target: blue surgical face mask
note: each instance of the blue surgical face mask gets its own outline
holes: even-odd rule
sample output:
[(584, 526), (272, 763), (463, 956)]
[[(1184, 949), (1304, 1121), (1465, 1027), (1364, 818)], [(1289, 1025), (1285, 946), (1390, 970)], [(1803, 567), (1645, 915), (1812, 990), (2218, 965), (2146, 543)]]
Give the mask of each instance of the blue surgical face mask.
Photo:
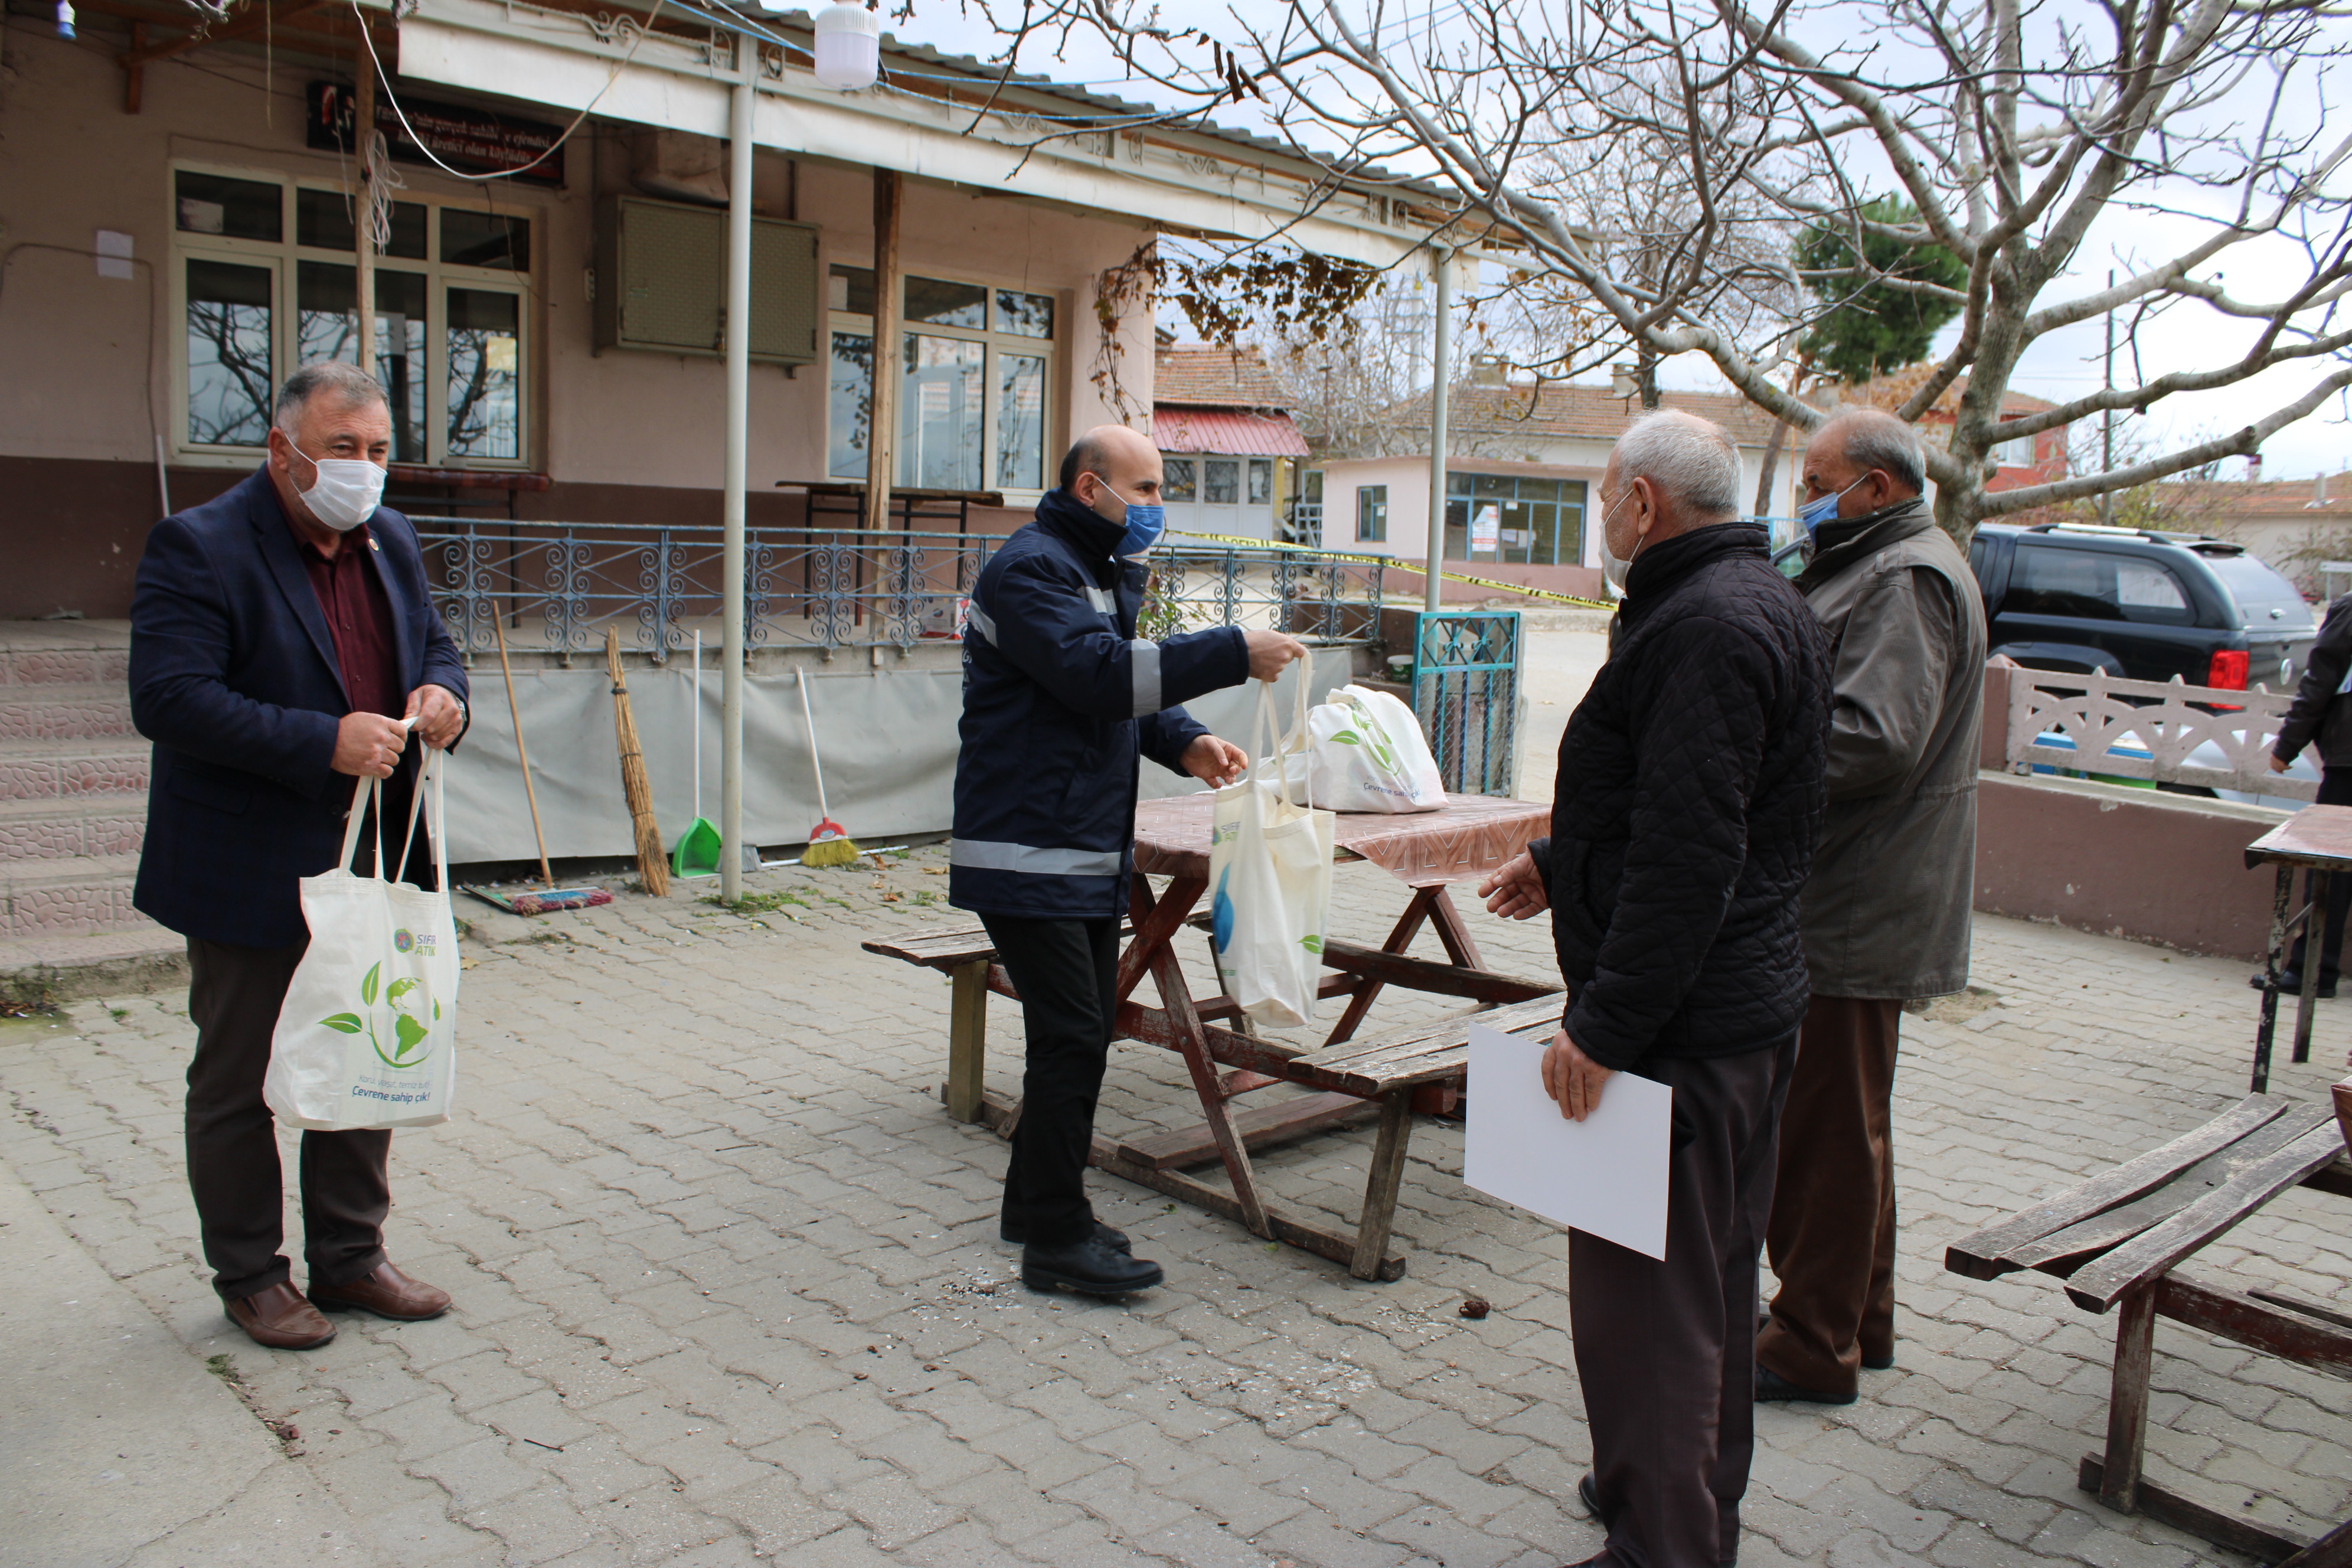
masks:
[(1154, 544), (1164, 530), (1164, 507), (1158, 503), (1140, 504), (1129, 502), (1099, 476), (1096, 475), (1104, 489), (1123, 503), (1126, 531), (1114, 550), (1114, 555), (1124, 559), (1141, 556)]
[(1834, 520), (1837, 515), (1839, 503), (1844, 494), (1863, 481), (1859, 478), (1846, 488), (1833, 494), (1821, 497), (1800, 507), (1798, 517), (1808, 536), (1813, 536), (1823, 523)]

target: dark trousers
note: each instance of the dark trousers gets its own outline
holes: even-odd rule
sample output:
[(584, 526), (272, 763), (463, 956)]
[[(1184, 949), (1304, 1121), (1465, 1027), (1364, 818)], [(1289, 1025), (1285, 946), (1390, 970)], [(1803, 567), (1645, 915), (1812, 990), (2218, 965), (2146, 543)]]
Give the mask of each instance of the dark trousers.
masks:
[(1781, 1285), (1758, 1341), (1758, 1358), (1768, 1369), (1801, 1388), (1840, 1395), (1854, 1393), (1862, 1359), (1884, 1360), (1893, 1354), (1896, 1203), (1891, 1134), (1891, 1094), (1897, 1064), (1900, 1001), (1814, 995), (1801, 1032), (1799, 1055), (1781, 1128), (1778, 1179), (1767, 1235), (1770, 1261)]
[[(187, 1163), (206, 1262), (215, 1271), (215, 1288), (225, 1300), (241, 1299), (291, 1279), (282, 1243), (283, 1181), (274, 1118), (262, 1097), (272, 1037), (287, 989), (308, 942), (278, 948), (254, 948), (191, 938), (189, 1013), (200, 1034), (189, 1071), (185, 1119)], [(387, 1170), (389, 1131), (302, 1133), (299, 1171), (307, 1273), (311, 1288), (342, 1285), (370, 1273), (384, 1261), (381, 1229), (390, 1205)]]
[[(2337, 873), (2331, 876), (2321, 956), (2321, 973), (2324, 979), (2333, 982), (2340, 975), (2347, 917), (2352, 914), (2352, 874)], [(2324, 768), (2315, 804), (2334, 805), (2352, 805), (2352, 768)], [(2306, 940), (2300, 935), (2294, 941), (2286, 968), (2302, 973)], [(2306, 874), (2305, 897), (2307, 903), (2315, 896), (2316, 878)]]
[(1118, 921), (1057, 921), (983, 915), (983, 924), (1022, 1001), (1026, 1050), (1022, 1105), (1013, 1138), (1002, 1206), (1006, 1224), (1024, 1227), (1030, 1243), (1053, 1247), (1090, 1237), (1096, 1221), (1084, 1187), (1094, 1121), (1114, 1025)]
[(1796, 1050), (1793, 1037), (1768, 1048), (1717, 1058), (1658, 1061), (1654, 1074), (1674, 1089), (1674, 1132), (1665, 1258), (1661, 1261), (1578, 1230), (1570, 1234), (1570, 1298), (1575, 1356), (1591, 1433), (1594, 1479), (1609, 1529), (1608, 1555), (1624, 1568), (1710, 1568), (1737, 1555), (1742, 1498), (1753, 1454), (1753, 1315), (1762, 1229), (1771, 1202), (1776, 1127)]

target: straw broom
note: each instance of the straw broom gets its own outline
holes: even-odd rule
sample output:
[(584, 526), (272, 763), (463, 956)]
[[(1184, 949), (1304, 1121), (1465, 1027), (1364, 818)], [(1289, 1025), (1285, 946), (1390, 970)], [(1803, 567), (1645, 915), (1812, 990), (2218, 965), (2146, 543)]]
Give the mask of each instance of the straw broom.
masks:
[(615, 710), (615, 727), (624, 791), (632, 817), (641, 878), (646, 892), (660, 898), (668, 892), (668, 868), (654, 812), (652, 796), (621, 665), (617, 629), (608, 626), (604, 644)]

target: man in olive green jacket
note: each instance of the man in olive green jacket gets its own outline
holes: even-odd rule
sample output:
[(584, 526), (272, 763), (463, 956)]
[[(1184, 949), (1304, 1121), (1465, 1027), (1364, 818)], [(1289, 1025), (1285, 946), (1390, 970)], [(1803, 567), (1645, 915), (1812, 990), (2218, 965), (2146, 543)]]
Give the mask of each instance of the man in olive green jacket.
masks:
[(1797, 585), (1832, 639), (1834, 673), (1826, 823), (1804, 895), (1801, 918), (1811, 989), (1782, 1129), (1767, 1249), (1780, 1287), (1757, 1341), (1758, 1398), (1852, 1403), (1859, 1367), (1892, 1366), (1895, 1207), (1889, 1113), (1903, 1002), (1962, 990), (1968, 975), (1986, 626), (1981, 597), (1967, 561), (1929, 513), (1919, 444), (1910, 426), (1876, 409), (1833, 415), (1810, 440), (1801, 474), (1815, 550)]

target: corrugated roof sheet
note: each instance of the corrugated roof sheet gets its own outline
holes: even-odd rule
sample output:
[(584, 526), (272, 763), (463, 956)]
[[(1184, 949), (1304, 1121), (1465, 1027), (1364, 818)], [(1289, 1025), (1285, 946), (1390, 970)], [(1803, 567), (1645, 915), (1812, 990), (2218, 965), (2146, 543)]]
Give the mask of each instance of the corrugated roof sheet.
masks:
[(1308, 457), (1307, 444), (1287, 414), (1154, 405), (1153, 441), (1161, 452), (1190, 455)]

